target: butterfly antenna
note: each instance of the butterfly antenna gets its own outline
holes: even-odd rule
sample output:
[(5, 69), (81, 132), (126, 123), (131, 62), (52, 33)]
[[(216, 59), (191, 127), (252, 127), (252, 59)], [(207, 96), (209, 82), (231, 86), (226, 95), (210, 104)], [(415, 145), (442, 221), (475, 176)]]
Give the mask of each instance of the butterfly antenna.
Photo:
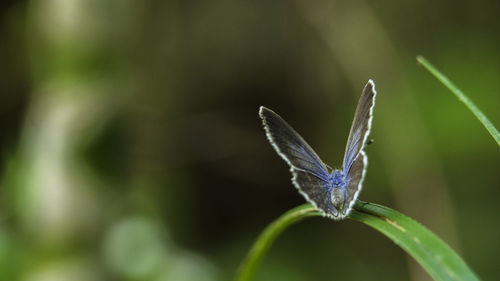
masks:
[(324, 165), (330, 170), (330, 172), (334, 170), (334, 169), (327, 164)]

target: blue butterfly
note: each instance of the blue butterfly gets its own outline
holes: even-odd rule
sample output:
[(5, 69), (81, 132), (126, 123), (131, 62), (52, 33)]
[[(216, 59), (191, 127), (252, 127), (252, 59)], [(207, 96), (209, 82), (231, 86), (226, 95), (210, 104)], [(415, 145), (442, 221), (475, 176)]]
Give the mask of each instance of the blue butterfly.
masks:
[(261, 106), (258, 114), (262, 120), (267, 137), (269, 141), (276, 151), (288, 164), (293, 177), (292, 182), (307, 201), (311, 203), (325, 216), (338, 220), (344, 219), (350, 212), (362, 188), (362, 183), (365, 176), (367, 164), (367, 157), (363, 149), (370, 133), (376, 94), (374, 81), (369, 80), (363, 91), (358, 104), (351, 127), (346, 147), (342, 169), (329, 171), (327, 167), (314, 151), (298, 133), (283, 119), (277, 114), (268, 108)]

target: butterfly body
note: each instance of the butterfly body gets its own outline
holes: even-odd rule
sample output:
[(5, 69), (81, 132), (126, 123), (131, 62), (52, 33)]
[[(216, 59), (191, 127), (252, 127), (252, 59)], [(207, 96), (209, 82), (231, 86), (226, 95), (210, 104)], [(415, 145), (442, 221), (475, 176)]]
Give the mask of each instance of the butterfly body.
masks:
[(342, 169), (329, 172), (327, 166), (307, 143), (286, 121), (273, 111), (264, 107), (260, 108), (259, 112), (269, 141), (276, 151), (288, 164), (293, 177), (292, 182), (299, 192), (325, 216), (338, 220), (345, 218), (351, 210), (362, 188), (362, 183), (366, 172), (367, 158), (363, 149), (371, 128), (376, 93), (374, 82), (370, 79), (363, 91), (358, 104), (347, 142)]
[(330, 175), (331, 191), (329, 191), (332, 204), (337, 210), (341, 210), (344, 206), (347, 195), (348, 178), (344, 174), (341, 170), (334, 170)]

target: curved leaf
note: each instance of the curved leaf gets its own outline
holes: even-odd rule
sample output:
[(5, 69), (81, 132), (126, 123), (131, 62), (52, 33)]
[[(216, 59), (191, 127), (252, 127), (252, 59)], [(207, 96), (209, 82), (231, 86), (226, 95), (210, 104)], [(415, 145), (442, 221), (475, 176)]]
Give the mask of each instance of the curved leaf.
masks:
[[(415, 259), (435, 280), (444, 281), (470, 280), (474, 281), (479, 279), (466, 264), (447, 244), (426, 228), (414, 220), (392, 209), (379, 205), (358, 200), (354, 206), (349, 218), (359, 221), (372, 227), (388, 237)], [(261, 234), (249, 252), (247, 257), (241, 266), (236, 279), (242, 281), (252, 280), (261, 261), (274, 241), (286, 228), (307, 217), (322, 215), (310, 204), (304, 204), (287, 212), (267, 227)]]
[(364, 223), (381, 232), (393, 241), (410, 255), (436, 280), (479, 280), (462, 259), (444, 242), (432, 232), (419, 223), (403, 214), (389, 208), (376, 204), (358, 201), (355, 206), (355, 210), (350, 214), (350, 218)]

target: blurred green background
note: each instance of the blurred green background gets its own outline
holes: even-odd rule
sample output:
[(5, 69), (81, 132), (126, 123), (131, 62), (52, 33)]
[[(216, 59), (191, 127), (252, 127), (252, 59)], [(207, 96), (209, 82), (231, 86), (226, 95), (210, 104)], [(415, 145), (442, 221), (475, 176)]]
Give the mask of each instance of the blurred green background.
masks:
[[(256, 111), (263, 104), (279, 113), (303, 135), (328, 165), (339, 167), (359, 93), (369, 78), (374, 79), (379, 93), (371, 137), (376, 141), (366, 149), (371, 163), (360, 199), (387, 205), (415, 218), (448, 242), (483, 280), (493, 280), (498, 276), (500, 169), (499, 147), (470, 111), (414, 60), (421, 53), (459, 85), (496, 126), (500, 127), (500, 25), (498, 1), (316, 1), (213, 1), (52, 0), (10, 1), (0, 3), (0, 160), (0, 280), (230, 280), (254, 240), (267, 224), (285, 211), (305, 202), (291, 184), (288, 168), (268, 144)], [(277, 240), (258, 273), (257, 280), (430, 280), (427, 274), (396, 245), (370, 228), (350, 220), (339, 222), (316, 218), (295, 225)]]

